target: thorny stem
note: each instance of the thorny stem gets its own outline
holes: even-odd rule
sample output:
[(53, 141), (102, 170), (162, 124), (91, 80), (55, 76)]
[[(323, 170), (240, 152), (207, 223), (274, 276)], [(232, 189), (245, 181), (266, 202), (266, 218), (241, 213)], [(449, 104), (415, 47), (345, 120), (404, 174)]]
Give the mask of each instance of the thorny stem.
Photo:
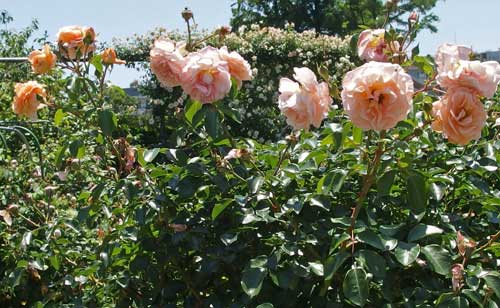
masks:
[(275, 170), (273, 173), (273, 176), (275, 176), (277, 175), (284, 160), (284, 158), (287, 153), (291, 147), (291, 143), (290, 140), (287, 144), (286, 148), (281, 152), (279, 160)]
[(369, 164), (367, 174), (363, 177), (363, 181), (362, 188), (358, 196), (355, 207), (352, 212), (350, 221), (350, 225), (347, 232), (351, 237), (351, 242), (349, 243), (344, 242), (343, 249), (345, 249), (350, 245), (352, 249), (352, 253), (354, 253), (355, 238), (354, 231), (357, 218), (360, 212), (367, 195), (370, 189), (375, 182), (376, 178), (376, 175), (381, 158), (381, 157), (384, 152), (384, 143), (385, 131), (381, 131), (377, 149), (376, 149), (374, 158)]
[(500, 236), (500, 231), (498, 231), (498, 232), (491, 236), (490, 240), (486, 243), (475, 250), (473, 254), (478, 253), (484, 250), (492, 245)]

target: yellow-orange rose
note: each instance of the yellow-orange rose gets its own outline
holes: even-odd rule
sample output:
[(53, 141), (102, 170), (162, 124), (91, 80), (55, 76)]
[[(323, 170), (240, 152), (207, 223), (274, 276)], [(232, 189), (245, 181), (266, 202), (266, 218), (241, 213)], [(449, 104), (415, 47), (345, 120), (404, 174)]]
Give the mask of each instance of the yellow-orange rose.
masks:
[(61, 54), (71, 59), (77, 59), (78, 52), (83, 57), (87, 55), (95, 50), (95, 33), (93, 27), (71, 26), (67, 26), (60, 29), (57, 35), (57, 39)]
[(17, 83), (15, 86), (15, 96), (12, 105), (13, 112), (19, 115), (23, 115), (33, 120), (37, 119), (37, 110), (41, 108), (46, 107), (39, 98), (45, 98), (47, 94), (45, 90), (42, 85), (35, 81), (29, 81), (25, 83)]
[(482, 129), (486, 122), (487, 116), (484, 107), (476, 93), (471, 89), (464, 87), (457, 87), (449, 90), (445, 96), (433, 104), (433, 114), (435, 119), (432, 124), (433, 129), (443, 133), (450, 143), (462, 145), (466, 145), (472, 140), (480, 138)]
[(32, 69), (36, 74), (44, 74), (51, 70), (56, 64), (57, 56), (51, 51), (50, 47), (47, 43), (42, 50), (36, 50), (32, 51), (28, 57), (29, 62), (31, 63)]
[(108, 48), (101, 54), (103, 64), (107, 65), (120, 64), (124, 64), (127, 62), (123, 60), (117, 58), (116, 51), (112, 48)]

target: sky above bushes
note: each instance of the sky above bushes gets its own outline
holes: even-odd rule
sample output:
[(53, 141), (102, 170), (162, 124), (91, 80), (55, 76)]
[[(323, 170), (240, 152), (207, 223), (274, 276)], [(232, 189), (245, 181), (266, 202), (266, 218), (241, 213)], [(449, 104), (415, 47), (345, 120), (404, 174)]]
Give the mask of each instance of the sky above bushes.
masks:
[[(221, 25), (228, 24), (231, 16), (231, 0), (90, 0), (80, 1), (53, 0), (43, 3), (33, 0), (0, 0), (0, 9), (7, 9), (15, 19), (13, 27), (20, 28), (28, 24), (32, 18), (37, 18), (40, 23), (40, 28), (48, 31), (51, 40), (55, 40), (55, 35), (58, 29), (63, 26), (76, 24), (93, 26), (99, 34), (98, 38), (102, 41), (109, 41), (114, 37), (126, 37), (136, 33), (143, 33), (155, 27), (160, 26), (170, 29), (184, 29), (184, 22), (180, 16), (180, 12), (186, 5), (194, 11), (196, 22), (203, 28), (211, 29)], [(439, 2), (435, 9), (436, 14), (442, 19), (438, 25), (439, 32), (434, 34), (427, 32), (422, 33), (419, 38), (421, 52), (427, 54), (434, 54), (438, 46), (444, 42), (456, 43), (472, 46), (475, 51), (496, 50), (500, 48), (500, 36), (498, 36), (498, 21), (497, 16), (500, 11), (500, 0), (480, 0), (471, 2), (470, 0), (447, 0)], [(136, 71), (116, 66), (110, 80), (121, 86), (125, 87), (139, 76)]]

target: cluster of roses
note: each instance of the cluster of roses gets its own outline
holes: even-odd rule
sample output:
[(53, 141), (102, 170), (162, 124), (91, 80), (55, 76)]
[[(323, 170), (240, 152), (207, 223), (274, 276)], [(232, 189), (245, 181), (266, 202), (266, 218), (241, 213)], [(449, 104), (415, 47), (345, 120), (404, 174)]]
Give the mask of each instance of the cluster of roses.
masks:
[[(82, 60), (86, 60), (95, 52), (96, 48), (95, 43), (96, 35), (92, 27), (72, 26), (68, 26), (60, 29), (57, 35), (58, 54), (52, 52), (49, 44), (45, 44), (41, 50), (36, 50), (31, 52), (28, 59), (35, 74), (46, 74), (55, 67), (58, 58), (64, 61), (72, 63)], [(30, 81), (23, 83), (17, 83), (15, 86), (15, 95), (12, 107), (14, 113), (32, 119), (37, 119), (37, 111), (45, 106), (44, 101), (47, 96), (44, 86), (36, 81)], [(115, 64), (124, 64), (125, 61), (118, 59), (114, 48), (108, 48), (101, 53), (102, 64), (109, 66)]]
[(482, 129), (486, 122), (487, 114), (481, 101), (480, 97), (493, 98), (500, 80), (500, 63), (493, 61), (482, 62), (469, 60), (472, 50), (464, 46), (445, 44), (439, 47), (435, 60), (437, 65), (437, 83), (446, 90), (446, 94), (438, 101), (433, 104), (433, 112), (434, 120), (432, 124), (433, 129), (442, 132), (452, 143), (464, 145), (473, 140), (480, 138)]
[(186, 94), (190, 95), (192, 99), (197, 100), (204, 104), (211, 103), (222, 99), (230, 92), (232, 84), (232, 77), (236, 82), (238, 87), (241, 87), (243, 81), (252, 80), (252, 71), (248, 62), (236, 52), (229, 52), (226, 46), (219, 49), (209, 46), (195, 52), (189, 52), (190, 47), (182, 42), (176, 42), (166, 39), (160, 39), (155, 41), (154, 46), (150, 52), (150, 59), (151, 69), (158, 79), (162, 86), (170, 88), (180, 86)]
[[(414, 93), (414, 86), (411, 76), (398, 64), (388, 63), (401, 49), (398, 42), (384, 42), (385, 29), (363, 30), (358, 41), (358, 56), (369, 62), (347, 73), (343, 79), (341, 96), (345, 113), (356, 126), (366, 130), (382, 131), (395, 127), (398, 123), (406, 118), (412, 107)], [(500, 64), (494, 61), (482, 62), (468, 60), (472, 52), (468, 47), (444, 44), (439, 49), (435, 59), (437, 66), (437, 84), (447, 92), (441, 99), (433, 104), (432, 120), (432, 129), (442, 133), (452, 143), (462, 145), (479, 138), (486, 121), (487, 115), (480, 97), (492, 98), (500, 81)], [(319, 85), (312, 71), (306, 68), (295, 68), (295, 78), (299, 83), (294, 82), (286, 78), (281, 78), (280, 85), (279, 108), (287, 118), (287, 123), (297, 129), (307, 129), (312, 125), (318, 128), (323, 119), (327, 116), (332, 100), (329, 96), (328, 85), (324, 82)]]

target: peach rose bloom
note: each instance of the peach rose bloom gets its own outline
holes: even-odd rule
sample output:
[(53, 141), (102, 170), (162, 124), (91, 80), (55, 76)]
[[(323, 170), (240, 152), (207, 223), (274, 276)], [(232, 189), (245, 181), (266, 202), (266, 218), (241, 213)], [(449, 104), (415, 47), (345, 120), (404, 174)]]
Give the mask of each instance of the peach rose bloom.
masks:
[(478, 95), (483, 96), (488, 98), (492, 98), (496, 92), (500, 79), (500, 64), (495, 61), (479, 62), (481, 61), (469, 61), (459, 60), (450, 70), (440, 73), (437, 79), (438, 82), (442, 87), (450, 89), (456, 87), (467, 87), (475, 91)]
[(35, 50), (30, 53), (28, 57), (29, 62), (31, 63), (32, 69), (36, 74), (44, 74), (54, 68), (56, 63), (57, 57), (51, 50), (49, 45), (45, 44), (42, 50)]
[(435, 57), (435, 61), (438, 67), (438, 72), (446, 72), (450, 70), (461, 60), (469, 60), (470, 54), (472, 53), (472, 49), (468, 47), (460, 45), (456, 45), (445, 43), (440, 46)]
[(15, 86), (15, 95), (14, 100), (12, 104), (12, 108), (14, 113), (28, 117), (29, 119), (36, 120), (37, 118), (37, 111), (45, 106), (40, 100), (40, 98), (44, 98), (48, 95), (42, 85), (35, 81), (29, 81), (25, 83), (17, 83)]
[(238, 84), (238, 87), (241, 87), (243, 81), (247, 81), (252, 79), (252, 71), (250, 65), (241, 55), (236, 52), (229, 53), (227, 47), (223, 46), (219, 51), (220, 58), (228, 63), (229, 72), (233, 78), (235, 78)]
[(112, 48), (108, 48), (103, 51), (102, 56), (101, 54), (103, 64), (107, 65), (120, 64), (124, 64), (127, 62), (123, 60), (117, 58), (116, 51)]
[(181, 85), (182, 71), (186, 63), (186, 61), (182, 53), (182, 49), (183, 45), (170, 40), (156, 40), (153, 48), (150, 52), (150, 61), (151, 69), (163, 87), (168, 87), (170, 88)]
[(386, 43), (384, 38), (385, 34), (385, 29), (369, 29), (362, 31), (359, 37), (357, 46), (358, 54), (359, 58), (366, 61), (388, 62), (388, 53), (392, 51), (396, 51), (399, 49), (399, 45), (397, 42), (393, 42), (390, 44)]
[(187, 57), (187, 63), (182, 72), (182, 80), (181, 85), (184, 91), (194, 99), (204, 103), (211, 103), (223, 99), (229, 92), (231, 88), (231, 77), (229, 72), (228, 63), (220, 58), (219, 51), (212, 47), (206, 47), (198, 52), (192, 53)]
[(311, 125), (317, 128), (321, 125), (322, 120), (327, 117), (330, 107), (332, 103), (332, 99), (329, 94), (329, 88), (327, 82), (318, 83), (315, 74), (308, 68), (294, 68), (294, 78), (298, 83), (286, 78), (280, 80), (279, 90), (280, 94), (278, 104), (280, 111), (286, 116), (286, 120), (288, 124), (296, 129), (309, 129)]
[(71, 59), (76, 59), (78, 51), (80, 52), (82, 57), (84, 57), (95, 50), (95, 37), (96, 37), (94, 29), (92, 27), (72, 26), (67, 26), (60, 29), (57, 35), (57, 39), (58, 45), (60, 49), (61, 54)]
[(462, 145), (466, 145), (472, 140), (480, 138), (482, 129), (486, 123), (487, 115), (479, 98), (476, 94), (468, 88), (462, 87), (457, 87), (449, 90), (447, 94), (438, 101), (433, 104), (433, 115), (435, 119), (432, 124), (433, 129), (443, 133), (450, 143)]
[(342, 81), (343, 89), (341, 93), (344, 109), (353, 124), (365, 130), (374, 130), (378, 131), (385, 130), (395, 127), (398, 122), (405, 119), (412, 106), (412, 98), (414, 90), (412, 78), (399, 65), (379, 62), (369, 62), (347, 73)]

